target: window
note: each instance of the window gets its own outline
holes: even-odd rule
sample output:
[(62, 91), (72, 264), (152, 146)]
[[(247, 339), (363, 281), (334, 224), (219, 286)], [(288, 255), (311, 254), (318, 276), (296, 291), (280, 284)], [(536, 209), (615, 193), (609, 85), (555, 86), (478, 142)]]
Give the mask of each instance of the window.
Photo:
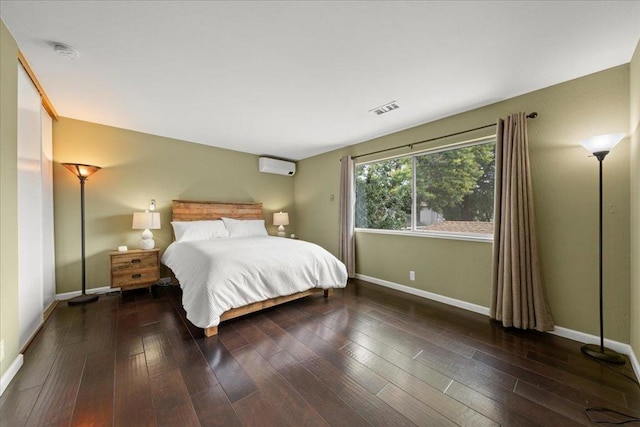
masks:
[(493, 232), (493, 210), (495, 167), (495, 140), (484, 141), (441, 150), (435, 150), (421, 154), (356, 165), (356, 228), (367, 229), (409, 231), (425, 234), (455, 236), (459, 235), (489, 237)]

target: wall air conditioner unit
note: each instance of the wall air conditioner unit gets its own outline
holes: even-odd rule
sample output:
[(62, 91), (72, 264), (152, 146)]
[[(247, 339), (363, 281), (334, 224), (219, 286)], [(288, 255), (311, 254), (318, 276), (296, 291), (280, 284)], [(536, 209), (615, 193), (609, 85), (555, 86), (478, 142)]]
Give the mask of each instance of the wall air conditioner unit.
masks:
[(296, 173), (296, 164), (293, 162), (286, 161), (265, 157), (259, 157), (259, 172), (278, 174), (292, 176)]

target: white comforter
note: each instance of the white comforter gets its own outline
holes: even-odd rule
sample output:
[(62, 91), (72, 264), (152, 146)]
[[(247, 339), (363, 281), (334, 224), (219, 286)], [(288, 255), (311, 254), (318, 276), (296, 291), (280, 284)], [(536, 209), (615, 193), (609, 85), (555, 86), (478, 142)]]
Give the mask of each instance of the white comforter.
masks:
[(279, 237), (249, 237), (243, 238), (215, 239), (175, 243), (168, 246), (161, 261), (171, 269), (180, 283), (183, 293), (183, 304), (189, 320), (195, 325), (202, 328), (212, 327), (219, 324), (221, 314), (230, 309), (271, 298), (292, 294), (314, 288), (341, 288), (347, 285), (347, 273), (344, 264), (323, 248), (309, 242)]

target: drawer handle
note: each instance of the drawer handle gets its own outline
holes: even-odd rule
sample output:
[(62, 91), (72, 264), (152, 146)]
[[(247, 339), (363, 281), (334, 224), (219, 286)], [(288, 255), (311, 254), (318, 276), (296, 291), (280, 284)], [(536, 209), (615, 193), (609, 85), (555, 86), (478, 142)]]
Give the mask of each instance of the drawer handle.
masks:
[(130, 277), (132, 277), (132, 279), (137, 279), (143, 276), (140, 274), (134, 274)]
[(139, 259), (133, 259), (132, 258), (131, 263), (136, 264), (134, 263), (139, 263), (142, 261)]

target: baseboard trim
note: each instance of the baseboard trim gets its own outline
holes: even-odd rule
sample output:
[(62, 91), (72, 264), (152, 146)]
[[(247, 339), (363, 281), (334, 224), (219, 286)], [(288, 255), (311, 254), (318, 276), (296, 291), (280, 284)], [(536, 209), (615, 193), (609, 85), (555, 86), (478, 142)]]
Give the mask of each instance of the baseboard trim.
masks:
[(414, 295), (446, 304), (484, 315), (489, 315), (489, 308), (464, 301), (444, 296), (423, 290), (373, 277), (360, 274), (356, 274), (356, 278), (372, 283), (400, 291), (406, 293)]
[[(103, 294), (108, 292), (121, 290), (118, 288), (112, 288), (108, 286), (103, 287), (88, 289), (86, 291), (87, 294)], [(71, 292), (56, 294), (56, 300), (64, 300), (72, 298), (81, 295), (82, 293), (80, 290)]]
[[(489, 315), (489, 308), (464, 301), (448, 297), (397, 283), (361, 274), (355, 274), (356, 278), (378, 285), (421, 297), (439, 302), (487, 316)], [(555, 326), (554, 330), (548, 333), (579, 342), (594, 344), (599, 344), (600, 340), (599, 336), (589, 334), (558, 326)], [(608, 339), (604, 339), (605, 346), (629, 357), (636, 376), (640, 379), (640, 364), (631, 345)]]
[(46, 321), (53, 312), (57, 306), (59, 302), (59, 301), (54, 298), (54, 299), (48, 307), (44, 310), (43, 317), (43, 322), (47, 322)]
[(24, 359), (22, 354), (18, 354), (18, 355), (11, 364), (5, 372), (0, 379), (0, 396), (2, 395), (10, 383), (23, 365)]
[[(587, 344), (600, 344), (600, 338), (601, 337), (558, 326), (555, 326), (554, 330), (548, 332), (554, 335), (580, 342)], [(627, 354), (631, 349), (630, 345), (604, 338), (604, 342), (605, 346), (619, 353)]]

